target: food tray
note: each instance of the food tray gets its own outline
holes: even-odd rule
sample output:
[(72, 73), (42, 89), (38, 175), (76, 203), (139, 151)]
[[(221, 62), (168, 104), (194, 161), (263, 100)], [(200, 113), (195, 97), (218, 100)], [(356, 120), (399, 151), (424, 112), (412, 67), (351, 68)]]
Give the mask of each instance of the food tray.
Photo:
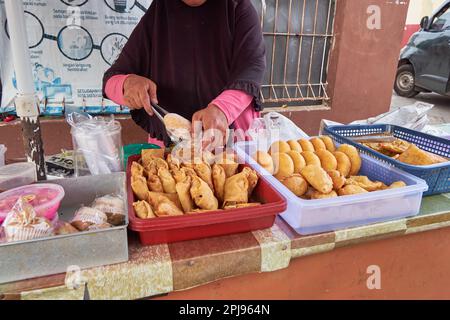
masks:
[(339, 126), (333, 126), (325, 128), (325, 132), (333, 137), (339, 143), (348, 143), (358, 148), (361, 152), (398, 168), (415, 176), (425, 180), (430, 189), (424, 194), (425, 196), (443, 193), (450, 192), (450, 162), (428, 166), (414, 166), (400, 162), (380, 153), (361, 144), (353, 142), (348, 137), (387, 132), (391, 133), (395, 137), (413, 143), (423, 150), (448, 158), (450, 157), (450, 140), (434, 136), (398, 126), (381, 124), (379, 125), (361, 125)]
[(238, 157), (248, 163), (284, 196), (287, 200), (287, 210), (280, 215), (297, 232), (302, 235), (306, 235), (349, 228), (379, 222), (398, 219), (419, 214), (423, 191), (427, 191), (427, 186), (424, 181), (365, 155), (362, 155), (362, 164), (361, 175), (367, 175), (370, 179), (381, 181), (388, 184), (401, 180), (406, 183), (407, 187), (370, 193), (366, 194), (318, 200), (304, 200), (295, 196), (292, 192), (250, 157), (257, 151), (257, 145), (253, 142), (239, 142), (235, 147)]
[[(126, 218), (126, 225), (103, 230), (79, 233), (70, 235), (57, 236), (22, 242), (0, 244), (0, 283), (5, 283), (66, 272), (69, 266), (75, 266), (82, 269), (118, 263), (128, 261), (128, 247), (127, 234), (128, 218)], [(111, 175), (99, 176), (93, 176), (70, 179), (54, 180), (50, 183), (61, 185), (65, 190), (66, 195), (62, 201), (59, 211), (59, 218), (68, 221), (72, 219), (76, 210), (83, 204), (90, 205), (97, 197), (110, 194), (120, 194), (126, 202), (125, 173), (116, 173)], [(126, 211), (128, 207), (125, 201)]]
[[(139, 219), (134, 213), (134, 209), (132, 205), (135, 200), (130, 183), (127, 183), (130, 226), (130, 230), (137, 232), (143, 245), (149, 245), (182, 241), (225, 235), (269, 228), (273, 226), (276, 216), (286, 209), (286, 200), (269, 184), (265, 178), (261, 178), (255, 190), (258, 200), (265, 204), (255, 207), (205, 213), (172, 217), (165, 217), (146, 220)], [(129, 157), (127, 172), (128, 181), (130, 181), (132, 162), (140, 160), (140, 155)]]

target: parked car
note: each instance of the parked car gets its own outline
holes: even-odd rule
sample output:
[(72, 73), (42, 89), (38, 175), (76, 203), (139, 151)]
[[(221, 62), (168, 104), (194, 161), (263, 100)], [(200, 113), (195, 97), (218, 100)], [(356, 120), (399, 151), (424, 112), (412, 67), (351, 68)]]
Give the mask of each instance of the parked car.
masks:
[(420, 23), (421, 30), (413, 34), (408, 43), (402, 50), (400, 57), (394, 88), (397, 94), (404, 97), (413, 97), (421, 92), (433, 92), (448, 96), (450, 96), (450, 0), (446, 0), (433, 14), (432, 17), (423, 17)]

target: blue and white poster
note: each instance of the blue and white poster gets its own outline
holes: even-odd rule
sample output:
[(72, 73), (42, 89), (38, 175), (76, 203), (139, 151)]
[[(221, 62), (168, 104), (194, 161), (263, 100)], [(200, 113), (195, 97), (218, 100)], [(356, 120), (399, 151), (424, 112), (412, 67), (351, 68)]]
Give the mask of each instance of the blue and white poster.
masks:
[[(61, 114), (67, 108), (78, 109), (91, 113), (124, 113), (126, 109), (102, 98), (102, 79), (104, 71), (116, 60), (132, 31), (151, 4), (151, 0), (32, 0), (24, 2), (25, 15), (32, 66), (36, 89), (41, 103), (41, 112), (46, 115)], [(0, 0), (0, 71), (3, 88), (1, 104), (2, 111), (14, 111), (13, 100), (17, 92), (13, 63), (11, 57), (10, 42), (4, 5), (4, 1)]]

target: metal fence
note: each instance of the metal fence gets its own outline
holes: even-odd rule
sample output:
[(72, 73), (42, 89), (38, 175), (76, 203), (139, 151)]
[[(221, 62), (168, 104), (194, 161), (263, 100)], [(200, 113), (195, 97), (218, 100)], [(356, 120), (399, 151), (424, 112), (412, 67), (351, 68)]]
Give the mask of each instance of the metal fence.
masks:
[(323, 106), (329, 99), (327, 92), (327, 76), (329, 61), (329, 54), (333, 39), (334, 20), (336, 5), (336, 0), (252, 0), (259, 13), (267, 50), (267, 62), (268, 66), (261, 92), (262, 99), (266, 107), (279, 107), (284, 105), (292, 107)]

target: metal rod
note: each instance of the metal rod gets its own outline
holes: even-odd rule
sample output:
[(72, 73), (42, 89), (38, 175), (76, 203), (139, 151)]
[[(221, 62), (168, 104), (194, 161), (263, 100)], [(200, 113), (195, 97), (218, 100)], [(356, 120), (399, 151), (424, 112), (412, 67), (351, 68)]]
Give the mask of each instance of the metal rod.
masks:
[[(324, 39), (324, 45), (322, 61), (321, 65), (320, 80), (321, 84), (323, 80), (323, 78), (324, 68), (326, 52), (326, 49), (328, 45), (328, 40), (326, 39)], [(327, 20), (325, 32), (328, 32), (330, 21), (331, 9), (332, 5), (332, 1), (330, 0), (329, 2)], [(321, 91), (319, 91), (319, 95), (321, 95)]]
[[(300, 72), (301, 62), (301, 58), (303, 43), (303, 37), (301, 37), (299, 43), (298, 60), (297, 69), (296, 82), (299, 83), (300, 79)], [(301, 35), (304, 31), (305, 12), (306, 10), (306, 0), (303, 0), (302, 16), (301, 33), (300, 31)], [(303, 98), (303, 94), (300, 88), (300, 93)]]
[[(270, 77), (270, 83), (273, 83), (274, 69), (275, 61), (276, 41), (276, 35), (273, 36), (272, 55), (272, 63)], [(280, 1), (276, 0), (275, 7), (274, 26), (273, 31), (274, 29), (274, 35), (277, 31), (278, 13), (278, 8), (279, 2)], [(269, 98), (271, 98), (271, 91), (269, 94)]]
[[(289, 43), (290, 39), (291, 23), (291, 16), (292, 4), (292, 0), (289, 0), (288, 19), (287, 24), (288, 22), (287, 29), (287, 36), (285, 50), (285, 59), (284, 72), (284, 76), (283, 83), (286, 84), (287, 82), (287, 67), (289, 63)], [(288, 96), (289, 98), (289, 93), (287, 87), (286, 90)], [(284, 97), (284, 90), (283, 92), (283, 99)]]
[[(308, 79), (308, 83), (311, 83), (311, 77), (313, 61), (315, 44), (315, 37), (312, 38), (312, 43), (309, 64)], [(314, 35), (316, 33), (318, 12), (318, 0), (316, 0), (315, 5), (316, 3), (315, 7), (314, 26), (313, 31)], [(307, 96), (309, 97), (309, 92), (308, 90)], [(314, 95), (314, 92), (311, 93)]]

